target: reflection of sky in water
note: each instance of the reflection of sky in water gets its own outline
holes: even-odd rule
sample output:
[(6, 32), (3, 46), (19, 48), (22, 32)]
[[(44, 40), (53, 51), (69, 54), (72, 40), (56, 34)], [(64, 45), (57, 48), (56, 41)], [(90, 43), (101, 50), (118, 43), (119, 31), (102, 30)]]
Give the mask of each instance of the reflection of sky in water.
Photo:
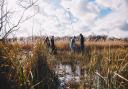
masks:
[(60, 75), (59, 78), (61, 82), (69, 83), (67, 82), (71, 81), (78, 82), (80, 81), (80, 68), (77, 64), (76, 67), (76, 69), (74, 73), (72, 71), (71, 65), (67, 64), (64, 65), (60, 64), (58, 66), (57, 65), (55, 70), (58, 75)]

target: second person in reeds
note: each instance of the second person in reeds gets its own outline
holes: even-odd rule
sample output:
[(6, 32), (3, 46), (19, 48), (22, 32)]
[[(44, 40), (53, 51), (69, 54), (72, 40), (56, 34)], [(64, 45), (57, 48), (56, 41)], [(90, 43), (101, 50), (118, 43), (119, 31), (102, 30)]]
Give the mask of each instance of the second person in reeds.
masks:
[(80, 36), (80, 50), (82, 54), (84, 53), (85, 49), (84, 40), (85, 40), (83, 35), (81, 33)]
[(48, 37), (46, 37), (44, 41), (45, 46), (48, 50), (50, 46), (50, 41)]
[(75, 41), (76, 37), (74, 36), (71, 40), (70, 46), (71, 52), (75, 53), (76, 49), (76, 45)]
[(50, 40), (51, 53), (52, 54), (56, 54), (57, 52), (55, 45), (54, 38), (54, 36), (52, 36)]

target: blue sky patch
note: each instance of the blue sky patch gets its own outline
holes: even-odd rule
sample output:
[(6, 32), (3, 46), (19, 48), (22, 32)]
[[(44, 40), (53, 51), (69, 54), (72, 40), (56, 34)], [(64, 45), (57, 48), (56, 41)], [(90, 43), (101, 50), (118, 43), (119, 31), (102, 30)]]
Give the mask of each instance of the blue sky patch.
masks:
[(101, 9), (98, 15), (99, 18), (104, 17), (111, 13), (112, 13), (112, 9), (108, 7), (106, 8)]
[(50, 4), (54, 5), (54, 6), (56, 9), (61, 8), (63, 7), (60, 5), (60, 2), (62, 1), (58, 0), (49, 0)]

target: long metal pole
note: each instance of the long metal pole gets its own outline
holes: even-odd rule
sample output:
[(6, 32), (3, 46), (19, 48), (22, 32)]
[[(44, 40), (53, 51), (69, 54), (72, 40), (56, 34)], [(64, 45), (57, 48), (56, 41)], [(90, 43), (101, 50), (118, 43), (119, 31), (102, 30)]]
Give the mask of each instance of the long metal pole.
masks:
[(73, 26), (71, 18), (70, 9), (71, 8), (67, 8), (67, 11), (70, 19), (70, 23), (73, 31)]
[(33, 41), (33, 36), (34, 24), (34, 18), (33, 16), (33, 20), (32, 29), (32, 43)]

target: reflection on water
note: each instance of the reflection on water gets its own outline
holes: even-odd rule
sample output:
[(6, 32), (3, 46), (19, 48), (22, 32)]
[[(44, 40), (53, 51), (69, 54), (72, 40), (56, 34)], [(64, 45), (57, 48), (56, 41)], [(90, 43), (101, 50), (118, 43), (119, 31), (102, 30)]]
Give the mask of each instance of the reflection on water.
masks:
[[(57, 65), (56, 64), (55, 71), (59, 78), (61, 83), (60, 85), (61, 87), (66, 87), (66, 85), (70, 82), (75, 83), (79, 83), (80, 81), (81, 73), (80, 66), (78, 65), (65, 64), (61, 64), (61, 63)], [(60, 88), (62, 89), (64, 88)]]

